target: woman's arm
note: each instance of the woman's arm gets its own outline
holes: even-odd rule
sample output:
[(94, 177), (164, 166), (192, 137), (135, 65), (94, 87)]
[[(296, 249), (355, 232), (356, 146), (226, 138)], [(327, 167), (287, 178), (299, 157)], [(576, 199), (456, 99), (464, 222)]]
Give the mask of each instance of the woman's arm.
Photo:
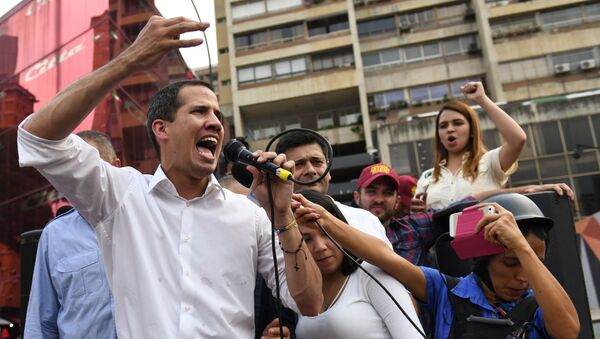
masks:
[(484, 228), (485, 239), (505, 247), (508, 250), (514, 250), (524, 274), (534, 292), (537, 301), (542, 311), (546, 330), (553, 338), (576, 338), (580, 330), (579, 319), (574, 305), (566, 292), (552, 274), (538, 257), (519, 229), (513, 215), (496, 203), (492, 203), (498, 213), (483, 218), (478, 225), (478, 230)]
[(487, 112), (487, 114), (503, 137), (505, 141), (500, 151), (500, 163), (503, 171), (507, 171), (517, 160), (521, 152), (525, 145), (527, 137), (524, 131), (517, 122), (513, 120), (510, 116), (491, 100), (485, 93), (483, 86), (480, 82), (470, 82), (460, 88), (467, 99), (469, 99), (481, 106), (483, 110)]
[(426, 295), (426, 281), (425, 276), (421, 269), (395, 253), (381, 240), (360, 231), (336, 218), (320, 206), (309, 201), (299, 194), (294, 194), (293, 198), (301, 203), (303, 207), (296, 208), (294, 215), (298, 223), (310, 227), (318, 227), (314, 221), (318, 221), (333, 238), (343, 247), (361, 258), (374, 265), (379, 267), (398, 280), (419, 300), (425, 301)]

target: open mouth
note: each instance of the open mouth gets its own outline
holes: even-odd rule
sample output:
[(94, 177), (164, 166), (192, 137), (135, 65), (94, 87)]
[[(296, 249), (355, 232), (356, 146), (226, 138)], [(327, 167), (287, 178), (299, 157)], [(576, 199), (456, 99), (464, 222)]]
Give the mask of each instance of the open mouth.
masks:
[(447, 140), (450, 142), (454, 142), (456, 139), (456, 137), (454, 136), (449, 136)]
[(215, 137), (209, 136), (208, 136), (201, 138), (196, 144), (196, 149), (199, 153), (204, 154), (210, 153), (211, 155), (215, 154), (218, 142), (218, 141)]

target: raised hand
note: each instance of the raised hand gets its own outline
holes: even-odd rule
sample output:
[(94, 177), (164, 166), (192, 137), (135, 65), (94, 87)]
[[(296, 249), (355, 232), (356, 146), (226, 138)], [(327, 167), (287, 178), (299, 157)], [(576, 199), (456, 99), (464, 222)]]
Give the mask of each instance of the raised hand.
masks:
[(468, 83), (460, 87), (462, 92), (466, 98), (480, 105), (482, 101), (487, 98), (482, 82), (468, 82)]
[(169, 18), (168, 19), (155, 15), (150, 18), (132, 45), (123, 52), (119, 57), (128, 59), (132, 68), (138, 70), (148, 68), (157, 62), (167, 53), (171, 50), (177, 48), (191, 47), (199, 45), (204, 41), (201, 39), (194, 39), (184, 40), (180, 39), (180, 34), (196, 31), (204, 31), (209, 27), (209, 23), (194, 21), (183, 17)]

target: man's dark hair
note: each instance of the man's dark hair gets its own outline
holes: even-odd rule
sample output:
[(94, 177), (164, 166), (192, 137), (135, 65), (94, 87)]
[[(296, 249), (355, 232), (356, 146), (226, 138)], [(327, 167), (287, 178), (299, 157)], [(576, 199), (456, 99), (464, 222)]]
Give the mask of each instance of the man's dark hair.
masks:
[[(303, 190), (296, 193), (302, 194), (307, 200), (312, 202), (321, 206), (335, 217), (347, 224), (345, 217), (330, 197), (323, 194), (317, 191), (311, 190)], [(344, 254), (340, 268), (343, 275), (347, 276), (354, 272), (358, 267), (356, 263), (350, 259)], [(344, 249), (354, 260), (358, 260), (358, 257), (348, 251)]]
[(301, 131), (297, 131), (286, 134), (280, 138), (277, 144), (276, 149), (276, 154), (285, 153), (287, 150), (301, 146), (315, 144), (319, 145), (327, 161), (329, 161), (332, 159), (328, 159), (328, 146), (322, 139), (311, 133)]
[(200, 80), (185, 80), (170, 84), (158, 91), (151, 99), (148, 109), (146, 126), (148, 135), (150, 138), (157, 154), (160, 160), (160, 148), (152, 129), (152, 125), (155, 120), (160, 119), (172, 122), (175, 120), (174, 114), (181, 105), (178, 99), (178, 95), (181, 89), (187, 86), (203, 86), (214, 92), (212, 86), (207, 82)]
[(117, 157), (116, 153), (113, 146), (111, 139), (108, 135), (102, 132), (93, 130), (85, 130), (76, 134), (86, 142), (92, 142), (97, 147), (100, 157), (106, 161), (113, 162)]

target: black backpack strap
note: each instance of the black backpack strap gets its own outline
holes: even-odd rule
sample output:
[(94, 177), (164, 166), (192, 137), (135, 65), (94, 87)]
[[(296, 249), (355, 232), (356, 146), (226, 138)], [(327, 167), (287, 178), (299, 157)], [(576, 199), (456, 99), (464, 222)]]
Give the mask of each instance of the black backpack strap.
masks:
[(513, 328), (513, 333), (515, 332), (520, 334), (527, 331), (526, 324), (532, 321), (535, 313), (539, 307), (538, 303), (534, 296), (529, 296), (521, 301), (517, 306), (507, 313), (507, 317), (511, 319), (515, 324), (512, 328)]
[(470, 300), (459, 297), (450, 292), (461, 280), (458, 278), (445, 275), (448, 297), (453, 309), (453, 316), (452, 323), (449, 334), (449, 339), (454, 339), (454, 333), (461, 334), (466, 331), (467, 323), (467, 318), (471, 315), (481, 316), (481, 314), (478, 307), (470, 302)]

